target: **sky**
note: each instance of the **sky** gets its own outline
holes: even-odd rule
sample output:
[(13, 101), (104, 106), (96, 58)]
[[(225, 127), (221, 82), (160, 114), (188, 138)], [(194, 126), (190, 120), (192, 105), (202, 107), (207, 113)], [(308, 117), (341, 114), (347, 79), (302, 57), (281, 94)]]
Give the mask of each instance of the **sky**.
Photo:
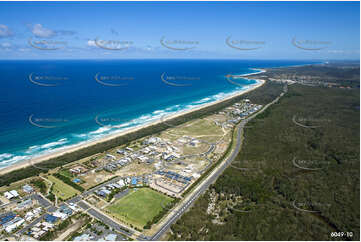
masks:
[(360, 2), (0, 2), (0, 59), (131, 59), (164, 58), (227, 59), (267, 59), (324, 60), (360, 59)]

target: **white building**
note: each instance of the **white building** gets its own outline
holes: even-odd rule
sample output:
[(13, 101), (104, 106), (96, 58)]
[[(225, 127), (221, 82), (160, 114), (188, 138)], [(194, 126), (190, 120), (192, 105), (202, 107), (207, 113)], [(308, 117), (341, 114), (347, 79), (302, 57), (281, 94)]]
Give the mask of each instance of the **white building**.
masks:
[(17, 191), (13, 190), (9, 192), (14, 196), (12, 197), (18, 197), (19, 195)]
[(5, 192), (4, 195), (7, 199), (9, 199), (13, 198), (13, 195), (9, 192)]
[(57, 211), (53, 213), (53, 216), (60, 218), (61, 220), (65, 220), (68, 216), (67, 214), (59, 212), (60, 211)]

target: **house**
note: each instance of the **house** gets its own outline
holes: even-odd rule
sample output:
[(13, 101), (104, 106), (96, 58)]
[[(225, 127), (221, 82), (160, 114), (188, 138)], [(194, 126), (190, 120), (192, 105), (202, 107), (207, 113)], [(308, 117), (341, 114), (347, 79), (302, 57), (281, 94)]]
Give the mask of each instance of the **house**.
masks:
[(73, 169), (69, 169), (70, 172), (76, 174), (80, 174), (81, 173), (80, 169), (74, 168)]
[(122, 179), (118, 181), (118, 184), (122, 187), (125, 185), (123, 179)]
[(34, 218), (34, 216), (33, 212), (29, 211), (31, 212), (27, 212), (25, 215), (25, 220), (29, 222), (30, 221)]
[(103, 197), (106, 197), (107, 195), (104, 191), (100, 190), (101, 191), (96, 191), (96, 194)]
[(107, 195), (111, 194), (111, 191), (110, 191), (106, 189), (101, 190)]
[(114, 189), (115, 188), (112, 184), (109, 184), (105, 186), (110, 190)]
[(46, 214), (44, 218), (46, 222), (53, 224), (58, 220), (58, 217), (48, 214)]
[(147, 139), (143, 142), (143, 143), (147, 145), (150, 144), (156, 144), (162, 141), (161, 140), (159, 137), (151, 137)]
[(13, 190), (9, 192), (14, 196), (12, 197), (17, 197), (20, 195), (16, 192), (18, 191)]
[(13, 190), (12, 191), (6, 192), (4, 194), (5, 197), (10, 200), (10, 199), (18, 197), (20, 195), (16, 192), (18, 191)]
[(33, 211), (34, 215), (37, 215), (41, 213), (42, 209), (41, 207), (37, 207), (39, 208), (35, 208)]
[(4, 195), (6, 198), (10, 200), (11, 199), (14, 197), (10, 192), (5, 192)]
[(37, 227), (32, 227), (31, 229), (32, 231), (37, 232), (41, 231), (41, 229)]
[(147, 147), (143, 149), (142, 152), (142, 153), (147, 154), (151, 151), (149, 148), (150, 147)]
[(3, 224), (3, 228), (4, 227), (6, 232), (10, 233), (11, 232), (18, 227), (22, 225), (25, 221), (23, 218), (19, 217), (15, 217), (14, 219), (5, 224)]
[(139, 156), (138, 158), (141, 162), (145, 162), (149, 159), (145, 156)]
[(90, 241), (93, 237), (91, 235), (87, 234), (83, 234), (79, 236), (78, 236), (73, 239), (73, 241)]
[(65, 220), (68, 216), (67, 214), (63, 213), (58, 210), (57, 211), (53, 213), (53, 217), (54, 216), (61, 219), (61, 220)]
[(34, 191), (32, 187), (29, 185), (27, 184), (22, 187), (22, 188), (25, 193), (32, 193)]
[(10, 221), (16, 217), (16, 214), (12, 212), (10, 212), (0, 215), (0, 225), (6, 224), (6, 223)]
[(102, 239), (105, 241), (116, 241), (117, 235), (115, 234), (109, 234)]
[(71, 208), (70, 208), (65, 205), (61, 205), (59, 208), (59, 210), (60, 212), (68, 215), (68, 216), (72, 215), (73, 212)]
[(178, 157), (173, 153), (171, 154), (165, 155), (164, 158), (166, 161), (169, 161), (174, 159)]
[(78, 207), (78, 205), (73, 203), (69, 203), (69, 208), (74, 211), (76, 212), (80, 210)]
[(32, 199), (28, 199), (26, 200), (25, 200), (18, 204), (17, 207), (18, 209), (22, 209), (28, 207), (32, 205)]
[(125, 154), (126, 153), (125, 150), (121, 149), (118, 149), (117, 152), (119, 154)]
[(131, 185), (135, 186), (137, 183), (137, 178), (135, 177), (134, 176), (131, 180)]
[(53, 228), (54, 226), (54, 225), (46, 222), (42, 222), (42, 224), (44, 227)]
[(122, 187), (118, 184), (113, 184), (114, 187), (119, 189), (120, 188)]
[(109, 154), (106, 155), (107, 158), (115, 159), (117, 158), (113, 155)]

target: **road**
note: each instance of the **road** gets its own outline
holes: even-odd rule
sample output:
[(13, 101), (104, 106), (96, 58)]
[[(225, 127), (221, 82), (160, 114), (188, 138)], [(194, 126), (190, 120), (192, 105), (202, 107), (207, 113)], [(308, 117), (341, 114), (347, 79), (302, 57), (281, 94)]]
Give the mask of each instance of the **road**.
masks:
[(278, 97), (270, 103), (264, 106), (260, 111), (249, 117), (243, 120), (238, 124), (237, 128), (237, 132), (236, 145), (230, 156), (212, 173), (210, 175), (199, 187), (198, 191), (192, 194), (187, 198), (187, 202), (183, 203), (179, 209), (174, 212), (175, 215), (170, 218), (149, 240), (158, 240), (180, 216), (184, 213), (201, 194), (208, 189), (209, 186), (216, 181), (216, 180), (224, 171), (234, 160), (237, 156), (241, 149), (243, 140), (243, 133), (244, 127), (247, 123), (258, 115), (263, 112), (270, 106), (275, 103), (288, 91), (287, 86), (284, 87), (284, 92)]
[[(66, 203), (75, 203), (90, 215), (106, 224), (115, 230), (124, 234), (130, 237), (137, 234), (137, 240), (158, 240), (180, 216), (182, 216), (185, 212), (201, 194), (205, 192), (211, 184), (215, 182), (216, 180), (233, 161), (237, 156), (241, 149), (243, 140), (243, 134), (244, 126), (252, 119), (261, 113), (265, 111), (268, 107), (276, 102), (288, 91), (287, 86), (284, 87), (284, 92), (272, 102), (264, 106), (260, 111), (249, 117), (243, 120), (236, 126), (237, 130), (236, 143), (235, 148), (227, 159), (213, 171), (210, 174), (196, 189), (196, 192), (191, 192), (178, 209), (172, 212), (173, 216), (166, 222), (160, 228), (152, 237), (145, 236), (131, 229), (130, 230), (124, 227), (106, 215), (86, 203), (83, 199), (84, 198), (101, 187), (119, 180), (118, 176), (105, 183), (97, 186), (67, 201)], [(39, 204), (46, 209), (47, 212), (54, 212), (57, 208), (41, 196), (33, 193), (32, 198), (38, 200)], [(18, 235), (22, 234), (37, 223), (42, 220), (45, 214), (42, 215), (24, 228), (17, 232)], [(210, 144), (209, 150), (199, 155), (205, 155), (212, 151), (215, 147), (215, 144)], [(4, 204), (1, 207), (10, 204)]]
[(78, 201), (78, 206), (85, 210), (90, 216), (94, 217), (105, 224), (114, 229), (130, 237), (131, 237), (133, 233), (125, 230), (129, 230), (123, 227), (118, 223), (111, 219), (107, 216), (93, 208), (85, 202), (84, 201), (80, 201), (79, 203)]
[(76, 204), (91, 216), (97, 219), (115, 230), (124, 234), (130, 237), (134, 234), (138, 234), (139, 232), (134, 231), (133, 229), (127, 228), (123, 226), (117, 222), (100, 211), (99, 211), (84, 201), (83, 199), (100, 188), (109, 184), (116, 182), (120, 180), (120, 177), (114, 177), (114, 178), (89, 190), (86, 191), (79, 195), (74, 197), (75, 198), (70, 199), (66, 202), (67, 204), (72, 203)]
[[(57, 208), (53, 206), (52, 205), (50, 202), (40, 195), (35, 193), (29, 196), (30, 197), (33, 199), (37, 200), (39, 204), (40, 205), (44, 208), (46, 212), (52, 212), (56, 211)], [(24, 233), (28, 230), (30, 229), (39, 222), (42, 221), (46, 213), (45, 213), (39, 217), (23, 228), (16, 232), (18, 233), (15, 234), (20, 235)]]

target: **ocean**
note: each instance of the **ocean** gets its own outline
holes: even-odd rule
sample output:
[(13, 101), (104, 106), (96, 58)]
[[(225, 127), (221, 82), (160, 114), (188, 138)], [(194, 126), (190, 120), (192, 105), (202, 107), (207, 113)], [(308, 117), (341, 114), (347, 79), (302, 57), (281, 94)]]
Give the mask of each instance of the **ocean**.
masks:
[(179, 111), (195, 108), (200, 105), (222, 99), (240, 90), (244, 90), (256, 84), (256, 80), (236, 79), (231, 82), (227, 81), (226, 74), (237, 75), (257, 72), (257, 68), (277, 67), (309, 64), (316, 63), (309, 61), (285, 61), (225, 60), (35, 60), (23, 60), (9, 61), (1, 60), (0, 65), (0, 111), (0, 168), (34, 157), (66, 148), (73, 145), (101, 138), (107, 135), (164, 118)]

